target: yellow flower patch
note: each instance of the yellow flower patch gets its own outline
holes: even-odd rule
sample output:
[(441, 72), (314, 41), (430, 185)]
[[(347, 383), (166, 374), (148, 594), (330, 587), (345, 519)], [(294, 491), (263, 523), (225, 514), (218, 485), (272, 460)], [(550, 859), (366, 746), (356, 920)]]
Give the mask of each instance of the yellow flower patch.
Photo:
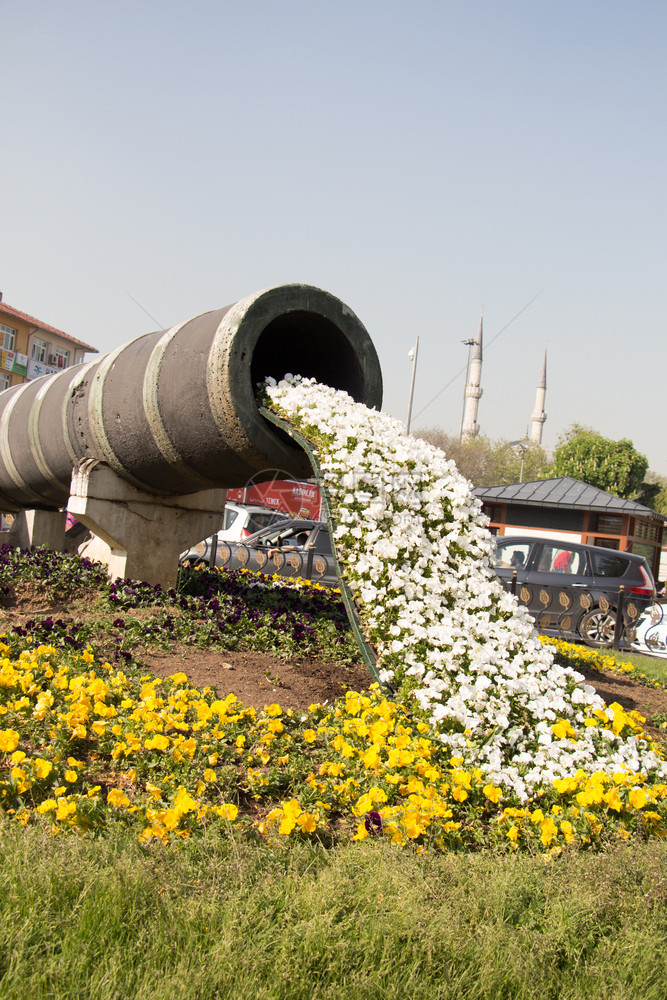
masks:
[[(399, 846), (447, 850), (484, 843), (547, 851), (569, 844), (590, 844), (635, 834), (664, 836), (667, 817), (667, 783), (648, 785), (644, 776), (618, 770), (615, 774), (577, 772), (555, 780), (533, 804), (519, 803), (456, 753), (447, 752), (424, 722), (413, 717), (402, 704), (389, 701), (374, 687), (367, 693), (348, 692), (335, 706), (312, 706), (303, 714), (284, 710), (276, 703), (259, 712), (241, 705), (233, 695), (220, 699), (189, 687), (185, 675), (137, 680), (85, 654), (62, 663), (55, 648), (41, 647), (15, 657), (7, 645), (0, 666), (0, 808), (21, 823), (48, 821), (54, 830), (102, 831), (110, 816), (133, 827), (142, 842), (168, 842), (194, 836), (214, 823), (234, 825), (272, 839), (319, 836), (382, 837)], [(591, 716), (597, 727), (638, 735), (642, 719), (613, 704)], [(551, 726), (556, 738), (571, 739), (568, 719), (557, 719)], [(239, 807), (244, 800), (253, 802), (252, 809)]]

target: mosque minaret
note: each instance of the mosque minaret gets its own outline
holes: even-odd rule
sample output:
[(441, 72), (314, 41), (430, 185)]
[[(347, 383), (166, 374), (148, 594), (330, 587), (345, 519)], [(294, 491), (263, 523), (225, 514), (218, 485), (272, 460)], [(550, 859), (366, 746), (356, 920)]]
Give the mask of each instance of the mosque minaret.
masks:
[(481, 376), (483, 353), (483, 310), (476, 340), (471, 344), (472, 348), (464, 397), (464, 406), (461, 433), (461, 439), (472, 439), (479, 433), (479, 425), (477, 421), (479, 401), (483, 391), (481, 387)]
[[(477, 338), (463, 341), (469, 348), (469, 355), (461, 427), (461, 440), (471, 440), (479, 434), (478, 412), (479, 402), (483, 392), (481, 384), (483, 353), (483, 312), (482, 310)], [(546, 345), (536, 391), (535, 404), (526, 438), (533, 443), (541, 445), (543, 429), (547, 416), (545, 409), (547, 382), (547, 348)]]
[(535, 408), (531, 418), (530, 440), (537, 444), (541, 444), (543, 427), (547, 415), (545, 411), (546, 383), (547, 355), (547, 350), (545, 345), (544, 357), (536, 392)]

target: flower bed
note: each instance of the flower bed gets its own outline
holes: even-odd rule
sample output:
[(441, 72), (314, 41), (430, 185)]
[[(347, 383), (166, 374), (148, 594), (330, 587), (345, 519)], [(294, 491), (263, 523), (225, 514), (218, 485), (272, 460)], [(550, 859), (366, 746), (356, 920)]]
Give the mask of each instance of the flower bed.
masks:
[[(338, 547), (368, 635), (378, 649), (383, 676), (402, 688), (399, 699), (388, 699), (376, 688), (301, 712), (270, 705), (259, 711), (190, 684), (184, 672), (159, 681), (141, 666), (141, 649), (175, 643), (268, 645), (282, 656), (308, 648), (350, 657), (351, 640), (338, 594), (237, 573), (191, 571), (174, 592), (127, 580), (108, 584), (96, 565), (47, 552), (0, 552), (0, 585), (7, 588), (26, 578), (46, 593), (90, 593), (92, 613), (84, 622), (37, 616), (5, 632), (0, 649), (0, 812), (19, 823), (43, 825), (54, 833), (97, 835), (114, 823), (130, 826), (142, 842), (177, 842), (215, 827), (277, 842), (313, 837), (323, 842), (380, 837), (421, 850), (473, 849), (482, 846), (559, 852), (565, 847), (599, 847), (619, 838), (664, 835), (667, 795), (661, 752), (643, 737), (640, 716), (615, 704), (605, 707), (573, 670), (555, 663), (548, 643), (540, 643), (527, 616), (499, 586), (489, 567), (489, 539), (466, 484), (438, 451), (400, 436), (400, 426), (377, 414), (357, 414), (351, 401), (335, 396), (323, 428), (314, 427), (311, 400), (304, 425), (317, 443), (338, 523)], [(605, 664), (606, 654), (557, 644), (559, 660)], [(342, 406), (347, 430), (334, 434)]]
[[(25, 620), (10, 630), (20, 636), (31, 635), (35, 642), (82, 651), (92, 643), (114, 662), (129, 663), (145, 645), (168, 648), (176, 642), (210, 648), (233, 649), (241, 642), (247, 649), (269, 650), (282, 657), (308, 653), (349, 660), (356, 656), (356, 646), (349, 632), (346, 614), (338, 592), (305, 581), (263, 576), (244, 570), (182, 570), (177, 591), (121, 578), (109, 583), (103, 567), (88, 560), (40, 549), (25, 551), (4, 546), (0, 548), (0, 586), (7, 594), (17, 580), (37, 585), (54, 600), (61, 595), (95, 593), (96, 613), (88, 614), (84, 620), (53, 615)], [(108, 610), (117, 612), (110, 620)]]
[[(273, 704), (258, 712), (240, 704), (232, 694), (220, 700), (210, 689), (193, 689), (182, 672), (163, 681), (96, 661), (91, 651), (58, 650), (15, 635), (0, 644), (0, 810), (21, 824), (43, 824), (54, 833), (97, 834), (116, 822), (133, 828), (141, 842), (171, 842), (201, 834), (215, 825), (276, 841), (297, 837), (317, 838), (326, 843), (343, 838), (387, 837), (395, 844), (446, 850), (491, 846), (559, 851), (565, 845), (600, 846), (612, 839), (663, 833), (667, 786), (648, 782), (631, 773), (578, 772), (542, 791), (536, 803), (519, 805), (476, 767), (469, 768), (438, 739), (426, 722), (416, 720), (402, 704), (385, 699), (376, 687), (368, 694), (350, 692), (334, 706), (314, 706), (300, 714)], [(599, 714), (599, 721), (626, 735), (638, 730), (638, 719), (617, 706)]]

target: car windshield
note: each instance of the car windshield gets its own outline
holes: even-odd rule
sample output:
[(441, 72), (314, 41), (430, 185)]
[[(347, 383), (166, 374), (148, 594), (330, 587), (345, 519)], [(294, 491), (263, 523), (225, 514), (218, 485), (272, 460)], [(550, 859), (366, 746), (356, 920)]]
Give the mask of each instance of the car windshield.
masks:
[(281, 527), (277, 525), (272, 531), (265, 532), (256, 540), (255, 544), (262, 546), (277, 546), (294, 544), (296, 540), (296, 536), (303, 532), (310, 533), (313, 525), (305, 524), (301, 522)]
[(247, 528), (248, 532), (252, 534), (276, 522), (285, 519), (279, 513), (269, 512), (253, 512), (249, 517)]

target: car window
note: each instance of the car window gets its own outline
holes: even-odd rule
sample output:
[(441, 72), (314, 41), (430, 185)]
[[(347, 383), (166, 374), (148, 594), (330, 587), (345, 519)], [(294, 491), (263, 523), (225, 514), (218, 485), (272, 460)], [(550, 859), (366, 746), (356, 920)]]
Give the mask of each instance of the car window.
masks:
[(593, 572), (595, 576), (610, 577), (620, 577), (625, 574), (630, 564), (630, 560), (626, 559), (622, 555), (606, 550), (600, 550), (602, 551), (590, 553), (593, 566)]
[(282, 528), (279, 524), (275, 525), (273, 529), (265, 531), (257, 540), (255, 544), (263, 546), (276, 547), (279, 539), (281, 544), (294, 544), (294, 536), (304, 531), (310, 532), (313, 525), (303, 524), (303, 522), (282, 523)]
[(509, 540), (497, 542), (495, 553), (493, 560), (493, 565), (498, 568), (512, 568), (521, 569), (526, 567), (532, 544), (527, 542), (520, 542)]
[(224, 512), (223, 529), (226, 531), (231, 528), (234, 523), (238, 517), (240, 511), (233, 509), (235, 508), (226, 507)]
[(588, 575), (586, 557), (585, 552), (565, 545), (561, 546), (544, 544), (539, 559), (537, 571), (543, 573), (556, 573), (566, 575)]
[(252, 512), (249, 517), (247, 527), (250, 534), (253, 534), (262, 528), (270, 525), (282, 519), (280, 515), (272, 512)]
[(313, 546), (313, 551), (320, 554), (327, 555), (331, 555), (331, 543), (329, 533), (326, 527), (322, 527), (318, 533)]

